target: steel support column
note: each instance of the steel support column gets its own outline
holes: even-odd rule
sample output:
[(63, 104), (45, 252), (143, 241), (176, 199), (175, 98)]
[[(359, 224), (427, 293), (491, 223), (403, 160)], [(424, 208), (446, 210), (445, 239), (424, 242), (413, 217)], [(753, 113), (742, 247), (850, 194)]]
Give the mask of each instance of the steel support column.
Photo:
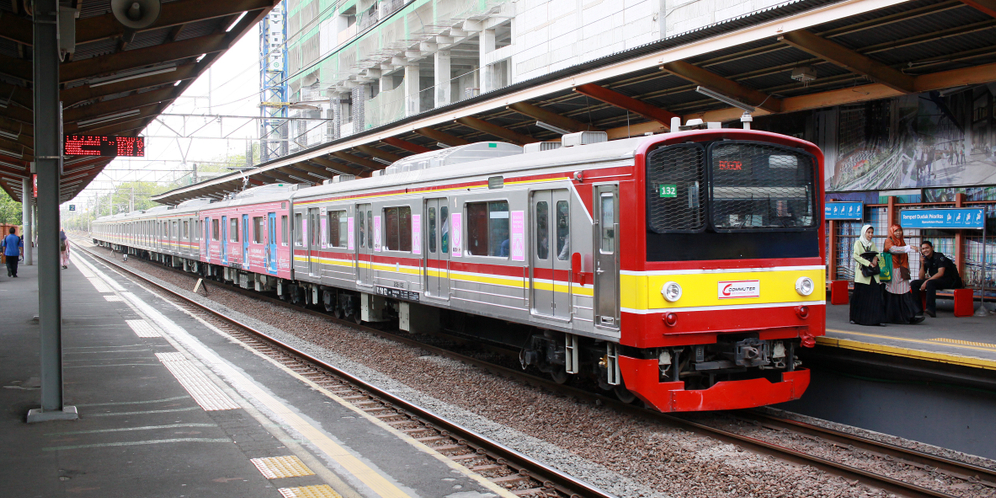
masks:
[(33, 264), (33, 256), (34, 210), (33, 187), (30, 175), (22, 182), (22, 219), (25, 255), (24, 263), (29, 266)]
[(59, 266), (59, 180), (61, 161), (61, 110), (59, 100), (59, 44), (58, 13), (59, 5), (57, 0), (36, 0), (34, 4), (33, 65), (35, 148), (36, 169), (38, 176), (38, 216), (39, 266), (38, 271), (41, 378), (41, 407), (30, 410), (27, 416), (28, 423), (52, 420), (70, 420), (79, 418), (75, 406), (64, 406), (61, 328), (61, 276)]

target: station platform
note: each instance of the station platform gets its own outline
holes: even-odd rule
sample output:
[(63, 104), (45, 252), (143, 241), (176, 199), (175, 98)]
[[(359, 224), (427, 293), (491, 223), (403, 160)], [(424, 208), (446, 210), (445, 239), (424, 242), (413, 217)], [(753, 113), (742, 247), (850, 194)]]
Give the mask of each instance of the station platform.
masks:
[(949, 300), (938, 300), (937, 318), (929, 317), (919, 324), (888, 324), (884, 326), (864, 326), (849, 323), (849, 305), (831, 305), (827, 300), (826, 336), (817, 338), (817, 347), (833, 347), (881, 355), (933, 362), (954, 366), (975, 369), (996, 370), (996, 315), (955, 317), (953, 313), (953, 303)]
[(298, 375), (254, 353), (230, 337), (113, 272), (75, 253), (68, 269), (62, 271), (64, 400), (78, 409), (78, 420), (26, 423), (27, 411), (40, 405), (40, 379), (37, 266), (21, 266), (16, 280), (0, 274), (0, 453), (0, 481), (4, 496), (33, 497), (109, 497), (142, 496), (247, 497), (509, 497), (516, 496), (386, 425)]

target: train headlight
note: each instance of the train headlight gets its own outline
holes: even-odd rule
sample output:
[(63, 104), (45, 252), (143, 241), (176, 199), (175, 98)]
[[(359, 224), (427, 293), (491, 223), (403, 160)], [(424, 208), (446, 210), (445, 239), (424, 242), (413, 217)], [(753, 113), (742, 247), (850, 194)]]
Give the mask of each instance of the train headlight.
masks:
[(673, 281), (669, 281), (662, 286), (661, 292), (662, 296), (669, 302), (675, 302), (680, 299), (682, 294), (682, 290), (681, 286), (677, 283)]
[(814, 282), (811, 278), (807, 277), (801, 277), (797, 279), (795, 285), (795, 289), (800, 295), (804, 296), (808, 296), (812, 294), (815, 288)]

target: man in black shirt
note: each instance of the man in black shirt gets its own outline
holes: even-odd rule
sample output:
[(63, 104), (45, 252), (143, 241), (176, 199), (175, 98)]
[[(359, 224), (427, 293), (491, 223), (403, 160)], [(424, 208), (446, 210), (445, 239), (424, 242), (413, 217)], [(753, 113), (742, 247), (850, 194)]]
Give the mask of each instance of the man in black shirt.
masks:
[(940, 289), (954, 289), (964, 287), (959, 272), (956, 266), (949, 258), (938, 252), (934, 252), (932, 242), (923, 240), (920, 247), (920, 252), (923, 257), (919, 272), (919, 278), (910, 284), (913, 299), (917, 307), (921, 306), (920, 292), (926, 292), (926, 314), (936, 318), (936, 291)]

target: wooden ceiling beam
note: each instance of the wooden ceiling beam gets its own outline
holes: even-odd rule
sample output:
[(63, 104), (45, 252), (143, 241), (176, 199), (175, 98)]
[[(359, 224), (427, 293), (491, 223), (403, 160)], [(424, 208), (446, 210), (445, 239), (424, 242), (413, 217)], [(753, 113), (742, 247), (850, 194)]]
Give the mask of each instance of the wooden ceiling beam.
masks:
[(176, 98), (175, 87), (168, 87), (163, 89), (146, 92), (101, 102), (92, 105), (77, 107), (63, 112), (63, 123), (74, 123), (78, 121), (95, 118), (100, 116), (133, 109), (164, 102), (171, 102)]
[(390, 137), (380, 140), (387, 144), (416, 154), (420, 153), (429, 152), (433, 150), (395, 137)]
[(360, 145), (355, 148), (368, 155), (382, 159), (393, 163), (403, 158), (402, 156), (396, 155), (379, 149), (369, 145)]
[(996, 0), (961, 0), (964, 4), (976, 9), (992, 17), (996, 18)]
[(584, 84), (574, 88), (574, 91), (617, 107), (633, 112), (646, 118), (657, 121), (666, 127), (670, 127), (670, 121), (672, 117), (680, 117), (678, 115), (666, 110), (651, 105), (620, 93), (595, 84)]
[(331, 153), (336, 157), (370, 170), (376, 170), (383, 169), (385, 165), (378, 163), (374, 161), (341, 151)]
[(523, 145), (540, 141), (531, 136), (519, 133), (509, 129), (486, 121), (475, 117), (467, 116), (455, 120), (455, 122), (479, 131), (490, 134), (519, 145)]
[(783, 34), (778, 39), (787, 44), (849, 70), (895, 89), (904, 93), (911, 93), (915, 92), (914, 83), (914, 77), (905, 74), (835, 42), (825, 39), (805, 30), (799, 30)]
[(66, 83), (100, 76), (111, 75), (118, 72), (145, 67), (152, 61), (160, 64), (197, 57), (201, 55), (222, 52), (229, 49), (235, 38), (223, 32), (175, 42), (120, 52), (111, 55), (64, 63), (60, 67), (60, 83)]
[[(244, 11), (252, 11), (262, 9), (272, 9), (275, 2), (271, 0), (208, 1), (200, 0), (179, 0), (174, 2), (162, 4), (159, 16), (152, 25), (139, 31), (139, 32), (159, 29), (216, 18), (240, 14)], [(104, 15), (78, 20), (76, 27), (76, 41), (77, 45), (113, 38), (126, 36), (126, 28), (109, 13)]]
[(589, 131), (602, 131), (579, 121), (561, 115), (526, 102), (519, 102), (506, 106), (506, 108), (540, 121), (572, 132)]
[(780, 99), (767, 94), (744, 86), (739, 83), (683, 61), (677, 61), (661, 65), (662, 69), (691, 82), (697, 85), (704, 86), (728, 96), (742, 101), (752, 106), (761, 108), (774, 113), (780, 112), (782, 103)]
[(361, 169), (322, 157), (314, 157), (307, 160), (338, 173), (341, 174), (352, 174), (356, 176), (361, 176), (363, 172)]
[(322, 178), (327, 179), (331, 178), (336, 175), (325, 168), (310, 164), (306, 161), (302, 162), (296, 163), (292, 166), (305, 172), (313, 175), (317, 175)]
[(85, 101), (130, 91), (167, 85), (172, 85), (177, 81), (183, 81), (195, 79), (198, 75), (198, 68), (200, 64), (191, 63), (178, 65), (176, 70), (168, 73), (147, 76), (121, 82), (92, 87), (86, 84), (60, 91), (60, 97), (66, 107)]
[(413, 130), (417, 133), (438, 142), (451, 146), (457, 146), (469, 144), (470, 142), (466, 140), (444, 132), (433, 129), (433, 128), (424, 127)]

